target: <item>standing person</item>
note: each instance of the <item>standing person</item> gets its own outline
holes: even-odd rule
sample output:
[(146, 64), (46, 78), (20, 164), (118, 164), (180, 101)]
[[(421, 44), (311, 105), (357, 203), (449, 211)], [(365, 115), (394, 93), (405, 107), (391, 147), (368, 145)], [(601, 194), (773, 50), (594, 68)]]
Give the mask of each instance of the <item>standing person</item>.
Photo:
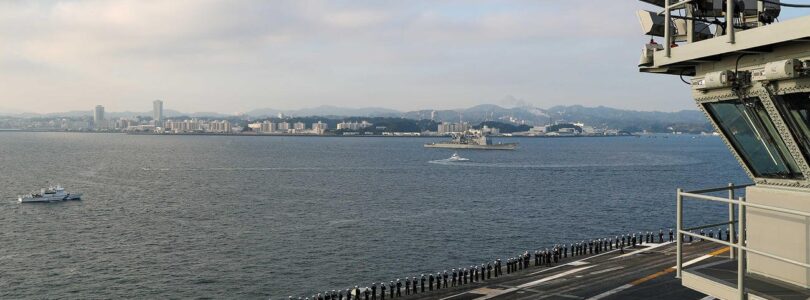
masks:
[(351, 289), (347, 289), (346, 292), (346, 299), (348, 300), (352, 300), (352, 291)]
[(364, 290), (364, 298), (365, 300), (369, 300), (369, 296), (370, 290), (369, 292), (369, 287), (366, 287)]
[(376, 300), (377, 290), (377, 288), (376, 283), (372, 283), (371, 290), (371, 298), (372, 300)]
[(417, 279), (416, 277), (412, 277), (412, 286), (413, 294), (417, 294)]
[(436, 277), (436, 288), (438, 291), (441, 287), (441, 273), (439, 272), (437, 272)]
[(447, 269), (446, 271), (445, 269), (442, 275), (443, 283), (443, 288), (447, 288), (448, 286), (448, 277), (449, 277)]
[(452, 269), (451, 271), (452, 273), (452, 277), (451, 286), (453, 287), (457, 286), (457, 273), (456, 269)]
[(487, 262), (486, 266), (487, 270), (487, 279), (491, 279), (491, 275), (492, 267), (491, 263)]
[(401, 291), (402, 283), (399, 278), (398, 280), (397, 278), (396, 285), (396, 295), (397, 297), (401, 297), (402, 296)]
[(674, 238), (673, 230), (670, 227), (669, 232), (669, 240), (667, 241), (672, 242), (673, 242)]
[(429, 291), (433, 291), (433, 289), (434, 277), (432, 273), (429, 273), (428, 278), (428, 289)]
[(405, 295), (410, 295), (410, 290), (411, 284), (410, 277), (406, 277), (405, 282)]
[[(386, 284), (383, 282), (381, 282), (380, 287), (380, 300), (385, 300), (386, 292)], [(349, 300), (351, 299), (346, 299)]]
[(389, 281), (389, 294), (391, 299), (395, 298), (394, 297), (395, 287), (395, 285), (393, 281)]
[(420, 282), (421, 286), (421, 292), (424, 293), (425, 291), (425, 286), (426, 278), (424, 274), (421, 274)]

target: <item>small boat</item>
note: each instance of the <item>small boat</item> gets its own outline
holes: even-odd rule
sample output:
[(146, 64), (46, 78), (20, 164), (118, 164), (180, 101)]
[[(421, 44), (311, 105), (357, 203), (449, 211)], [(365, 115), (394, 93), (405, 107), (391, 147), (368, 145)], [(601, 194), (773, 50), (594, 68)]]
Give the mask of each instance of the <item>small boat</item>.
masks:
[(58, 185), (47, 188), (41, 189), (39, 193), (32, 193), (28, 195), (19, 196), (17, 200), (21, 203), (38, 202), (53, 202), (60, 201), (77, 200), (81, 200), (82, 193), (70, 193), (66, 192), (62, 186)]
[(469, 161), (469, 159), (468, 158), (464, 158), (459, 156), (458, 153), (454, 153), (449, 159), (448, 157), (448, 161)]

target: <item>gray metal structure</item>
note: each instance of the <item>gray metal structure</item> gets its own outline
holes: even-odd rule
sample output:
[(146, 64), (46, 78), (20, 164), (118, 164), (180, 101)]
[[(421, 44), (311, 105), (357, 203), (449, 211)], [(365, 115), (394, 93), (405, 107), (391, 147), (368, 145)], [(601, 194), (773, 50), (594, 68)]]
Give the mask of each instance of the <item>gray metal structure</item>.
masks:
[[(695, 191), (677, 190), (677, 275), (685, 286), (721, 299), (783, 298), (778, 289), (807, 291), (810, 287), (810, 155), (810, 16), (780, 22), (776, 22), (784, 4), (774, 0), (682, 0), (641, 0), (663, 8), (662, 12), (638, 12), (643, 34), (663, 37), (663, 43), (651, 42), (644, 46), (639, 66), (641, 72), (692, 77), (687, 82), (691, 87), (694, 100), (721, 135), (724, 141), (755, 184), (747, 186), (733, 186)], [(732, 248), (730, 259), (735, 261), (736, 278), (707, 275), (707, 266), (682, 266), (682, 241), (685, 236), (695, 236)], [(729, 206), (728, 222), (685, 228), (683, 202), (688, 199), (724, 203)], [(691, 231), (713, 226), (728, 226), (737, 239), (723, 240), (699, 236)], [(735, 191), (745, 188), (745, 197), (736, 197)], [(769, 289), (756, 289), (763, 282), (767, 282)], [(728, 193), (722, 197), (711, 194)], [(715, 262), (716, 268), (724, 262)]]

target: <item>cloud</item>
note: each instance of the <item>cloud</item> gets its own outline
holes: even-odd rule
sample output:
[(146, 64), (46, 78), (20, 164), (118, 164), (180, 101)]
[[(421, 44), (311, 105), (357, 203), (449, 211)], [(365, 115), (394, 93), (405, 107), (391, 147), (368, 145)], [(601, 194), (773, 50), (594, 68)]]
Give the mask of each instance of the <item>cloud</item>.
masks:
[[(0, 1), (0, 104), (18, 109), (46, 111), (80, 109), (103, 103), (111, 110), (143, 110), (153, 98), (165, 99), (167, 107), (188, 111), (231, 111), (265, 107), (289, 108), (327, 104), (354, 106), (384, 106), (403, 109), (427, 107), (448, 108), (498, 101), (508, 94), (539, 105), (552, 105), (575, 98), (583, 104), (603, 104), (608, 100), (620, 106), (665, 109), (682, 109), (689, 100), (654, 103), (632, 96), (635, 88), (618, 78), (635, 78), (636, 47), (627, 47), (628, 42), (642, 43), (633, 13), (638, 5), (626, 2), (596, 9), (586, 9), (593, 1), (486, 1), (482, 0), (412, 1), (251, 1), (175, 0), (171, 1), (99, 0), (57, 1)], [(610, 90), (546, 90), (576, 82), (591, 82)], [(606, 76), (592, 70), (631, 73)]]

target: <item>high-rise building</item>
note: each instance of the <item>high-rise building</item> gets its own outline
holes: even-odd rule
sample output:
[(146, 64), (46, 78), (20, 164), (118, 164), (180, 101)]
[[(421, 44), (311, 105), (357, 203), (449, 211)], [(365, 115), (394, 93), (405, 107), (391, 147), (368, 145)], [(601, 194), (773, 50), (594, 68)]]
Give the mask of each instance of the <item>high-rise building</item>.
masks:
[(159, 100), (155, 100), (154, 102), (153, 100), (153, 119), (155, 122), (159, 122), (163, 120), (163, 101)]
[(95, 124), (97, 125), (103, 123), (101, 122), (105, 120), (104, 111), (104, 107), (101, 105), (97, 105), (94, 110), (93, 118), (94, 124)]

